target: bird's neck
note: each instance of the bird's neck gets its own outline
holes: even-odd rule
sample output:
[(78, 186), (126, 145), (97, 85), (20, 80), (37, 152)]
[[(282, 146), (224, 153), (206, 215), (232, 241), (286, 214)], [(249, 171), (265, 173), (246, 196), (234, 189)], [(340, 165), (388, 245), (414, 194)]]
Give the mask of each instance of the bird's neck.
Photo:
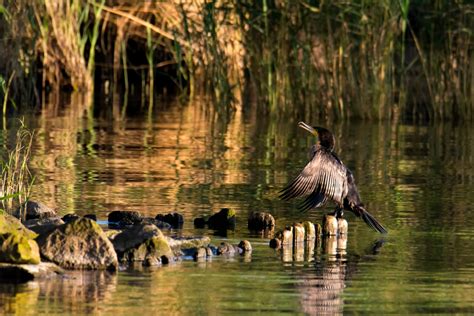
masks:
[(325, 144), (318, 141), (318, 144), (317, 142), (316, 146), (318, 150), (323, 149), (330, 152), (333, 152), (334, 146), (329, 144)]

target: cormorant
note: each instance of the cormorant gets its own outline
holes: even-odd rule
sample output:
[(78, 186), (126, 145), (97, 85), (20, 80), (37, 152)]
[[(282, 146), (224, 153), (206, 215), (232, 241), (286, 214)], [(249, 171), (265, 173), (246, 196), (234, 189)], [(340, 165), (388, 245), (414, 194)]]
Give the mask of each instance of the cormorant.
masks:
[(352, 172), (346, 167), (333, 151), (335, 143), (335, 139), (332, 133), (327, 129), (320, 127), (312, 127), (303, 122), (299, 122), (298, 126), (306, 130), (318, 138), (318, 142), (311, 149), (311, 159), (298, 176), (283, 189), (280, 193), (280, 198), (287, 200), (301, 196), (307, 196), (299, 208), (304, 211), (308, 210), (315, 207), (319, 207), (330, 201), (335, 202), (337, 206), (334, 215), (339, 218), (343, 216), (343, 210), (345, 209), (354, 213), (357, 217), (361, 217), (371, 228), (381, 233), (387, 233), (387, 231), (371, 214), (366, 211), (361, 201)]

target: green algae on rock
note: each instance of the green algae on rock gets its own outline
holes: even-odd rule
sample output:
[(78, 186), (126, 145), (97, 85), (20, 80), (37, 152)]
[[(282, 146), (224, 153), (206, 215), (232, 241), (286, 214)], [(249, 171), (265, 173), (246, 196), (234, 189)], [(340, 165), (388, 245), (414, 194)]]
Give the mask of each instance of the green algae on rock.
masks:
[(37, 243), (33, 240), (26, 237), (18, 233), (6, 233), (4, 234), (0, 234), (0, 262), (4, 262), (20, 264), (36, 264), (40, 263), (40, 256), (39, 249)]
[(0, 217), (0, 262), (16, 263), (21, 264), (29, 263), (30, 264), (36, 264), (40, 262), (40, 256), (38, 246), (34, 240), (37, 236), (37, 234), (24, 227), (19, 220), (7, 214), (2, 214)]

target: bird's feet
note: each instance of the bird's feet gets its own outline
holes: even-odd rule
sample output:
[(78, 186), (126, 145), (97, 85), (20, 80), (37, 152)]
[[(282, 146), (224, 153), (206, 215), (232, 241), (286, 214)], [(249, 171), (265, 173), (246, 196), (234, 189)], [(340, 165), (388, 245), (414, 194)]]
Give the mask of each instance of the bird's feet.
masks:
[(337, 207), (332, 215), (336, 217), (337, 219), (342, 218), (343, 218), (344, 212), (343, 208), (338, 207), (338, 209)]

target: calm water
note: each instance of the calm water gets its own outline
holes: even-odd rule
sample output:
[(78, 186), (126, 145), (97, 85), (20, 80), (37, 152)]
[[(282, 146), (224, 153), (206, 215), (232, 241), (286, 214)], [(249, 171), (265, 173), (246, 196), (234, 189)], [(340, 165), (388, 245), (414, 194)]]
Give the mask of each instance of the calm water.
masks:
[[(175, 314), (310, 313), (474, 313), (474, 307), (474, 151), (474, 127), (469, 124), (418, 125), (354, 122), (329, 125), (337, 137), (339, 157), (353, 170), (365, 205), (389, 230), (389, 235), (382, 237), (348, 213), (349, 233), (346, 253), (336, 257), (323, 253), (287, 255), (269, 248), (267, 238), (248, 232), (245, 222), (250, 211), (270, 211), (277, 220), (278, 229), (297, 220), (322, 221), (322, 210), (302, 214), (295, 210), (296, 202), (281, 202), (277, 197), (278, 191), (306, 164), (311, 138), (297, 126), (297, 120), (271, 121), (251, 112), (238, 113), (226, 124), (214, 113), (205, 112), (206, 100), (185, 105), (167, 105), (155, 110), (152, 115), (140, 114), (121, 120), (117, 113), (85, 113), (75, 101), (64, 110), (52, 109), (26, 117), (29, 126), (36, 130), (32, 165), (37, 178), (33, 197), (63, 212), (94, 213), (104, 220), (108, 212), (117, 209), (137, 210), (148, 215), (176, 211), (184, 214), (186, 222), (183, 230), (168, 232), (175, 235), (212, 235), (214, 245), (224, 240), (234, 243), (248, 238), (255, 249), (251, 257), (215, 258), (211, 261), (198, 263), (188, 261), (153, 269), (131, 269), (115, 274), (100, 272), (78, 272), (66, 279), (28, 283), (24, 286), (0, 285), (0, 313), (33, 314), (139, 314)], [(215, 212), (223, 207), (233, 207), (238, 213), (238, 227), (223, 237), (207, 230), (194, 230), (192, 223), (194, 217)]]

